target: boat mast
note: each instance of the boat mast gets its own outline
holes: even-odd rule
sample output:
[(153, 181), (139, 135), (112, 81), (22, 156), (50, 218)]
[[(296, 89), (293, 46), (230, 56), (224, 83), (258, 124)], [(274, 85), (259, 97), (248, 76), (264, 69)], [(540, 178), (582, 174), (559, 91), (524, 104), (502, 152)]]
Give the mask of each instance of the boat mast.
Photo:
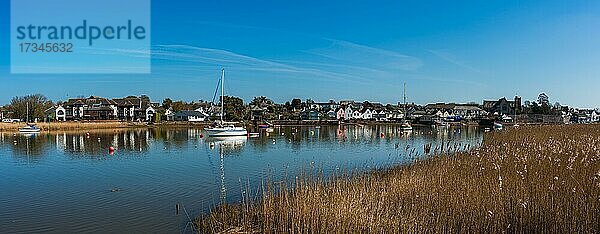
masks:
[(406, 113), (407, 115), (406, 110), (406, 104), (407, 106), (406, 99), (406, 82), (404, 82), (404, 92), (403, 97), (404, 95), (403, 99), (404, 97), (404, 116), (406, 120)]
[(220, 116), (221, 120), (221, 124), (223, 124), (224, 106), (224, 68), (222, 69), (221, 86), (221, 112)]
[(27, 106), (26, 110), (27, 108), (26, 119), (26, 123), (29, 123), (29, 104), (27, 101)]

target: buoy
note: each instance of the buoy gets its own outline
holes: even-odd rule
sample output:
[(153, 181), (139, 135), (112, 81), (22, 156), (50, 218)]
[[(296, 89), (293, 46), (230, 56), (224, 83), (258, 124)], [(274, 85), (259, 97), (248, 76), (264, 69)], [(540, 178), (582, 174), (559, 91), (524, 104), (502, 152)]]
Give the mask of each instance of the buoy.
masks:
[(89, 136), (90, 134), (91, 133), (87, 132), (86, 135)]
[(380, 136), (382, 138), (386, 137), (385, 136), (384, 133), (381, 133)]
[(114, 154), (115, 148), (111, 146), (108, 148), (109, 152), (110, 155)]
[(202, 134), (200, 134), (200, 138), (203, 138), (205, 136)]

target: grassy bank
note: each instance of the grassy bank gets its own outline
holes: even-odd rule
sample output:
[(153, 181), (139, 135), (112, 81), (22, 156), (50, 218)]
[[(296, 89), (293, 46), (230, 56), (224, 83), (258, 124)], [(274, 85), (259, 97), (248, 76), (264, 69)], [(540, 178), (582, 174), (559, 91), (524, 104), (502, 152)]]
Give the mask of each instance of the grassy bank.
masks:
[[(40, 123), (35, 124), (44, 131), (63, 131), (82, 130), (105, 129), (116, 129), (131, 128), (154, 127), (174, 127), (172, 128), (181, 127), (202, 127), (207, 124), (201, 123), (175, 122), (158, 123), (150, 125), (146, 123), (142, 122), (131, 122), (109, 121), (84, 121), (80, 122), (62, 122)], [(0, 123), (0, 131), (7, 132), (17, 132), (19, 128), (25, 126), (25, 123)]]
[(304, 176), (282, 183), (272, 183), (263, 185), (257, 200), (247, 195), (241, 204), (221, 206), (217, 207), (210, 213), (197, 219), (195, 223), (200, 232), (368, 232), (385, 233), (414, 232), (505, 232), (591, 233), (600, 231), (600, 125), (571, 125), (567, 126), (529, 126), (486, 134), (481, 148), (463, 153), (454, 153), (452, 149), (433, 146), (434, 156), (411, 165), (352, 176), (348, 175), (331, 178)]

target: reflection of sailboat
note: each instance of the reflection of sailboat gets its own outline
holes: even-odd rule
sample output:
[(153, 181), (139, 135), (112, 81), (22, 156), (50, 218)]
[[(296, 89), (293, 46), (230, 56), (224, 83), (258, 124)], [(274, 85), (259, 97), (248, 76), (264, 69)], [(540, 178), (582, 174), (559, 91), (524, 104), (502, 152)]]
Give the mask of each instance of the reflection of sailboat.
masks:
[(225, 181), (224, 162), (224, 155), (223, 148), (221, 148), (219, 149), (220, 157), (220, 166), (219, 164), (220, 170), (221, 188), (220, 190), (221, 194), (220, 199), (221, 197), (221, 203), (225, 203), (226, 201), (226, 190)]
[(224, 116), (224, 70), (223, 68), (221, 79), (221, 106), (220, 121), (216, 127), (208, 128), (206, 130), (209, 136), (245, 136), (248, 134), (246, 129), (243, 127), (237, 127), (232, 124), (226, 126), (223, 118)]
[(217, 137), (211, 137), (206, 137), (205, 141), (211, 145), (212, 148), (213, 146), (217, 145), (222, 149), (230, 151), (234, 150), (238, 150), (243, 148), (247, 140), (248, 140), (246, 136), (239, 136)]
[(41, 130), (34, 124), (30, 124), (29, 121), (29, 106), (27, 103), (27, 113), (26, 122), (26, 126), (23, 127), (19, 129), (19, 132), (22, 133), (39, 133)]

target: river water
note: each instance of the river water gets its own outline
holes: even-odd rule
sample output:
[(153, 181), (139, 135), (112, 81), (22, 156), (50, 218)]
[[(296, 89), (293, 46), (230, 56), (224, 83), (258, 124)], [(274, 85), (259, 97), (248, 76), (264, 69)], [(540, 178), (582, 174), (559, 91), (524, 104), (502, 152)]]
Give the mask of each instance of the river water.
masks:
[[(243, 188), (259, 187), (262, 181), (283, 176), (292, 176), (299, 171), (308, 168), (319, 168), (325, 172), (341, 168), (367, 170), (371, 168), (410, 163), (413, 159), (408, 156), (409, 152), (422, 153), (424, 144), (459, 143), (472, 148), (481, 142), (484, 133), (479, 128), (467, 127), (416, 128), (411, 134), (398, 131), (398, 126), (388, 125), (363, 126), (281, 127), (268, 132), (263, 129), (258, 137), (218, 139), (204, 137), (201, 129), (167, 129), (163, 128), (69, 132), (55, 132), (36, 135), (24, 135), (4, 132), (0, 134), (0, 233), (29, 233), (33, 232), (56, 233), (183, 233), (190, 232), (189, 220), (205, 212), (212, 207), (223, 202), (238, 202)], [(111, 154), (108, 150), (111, 146), (116, 150)]]

